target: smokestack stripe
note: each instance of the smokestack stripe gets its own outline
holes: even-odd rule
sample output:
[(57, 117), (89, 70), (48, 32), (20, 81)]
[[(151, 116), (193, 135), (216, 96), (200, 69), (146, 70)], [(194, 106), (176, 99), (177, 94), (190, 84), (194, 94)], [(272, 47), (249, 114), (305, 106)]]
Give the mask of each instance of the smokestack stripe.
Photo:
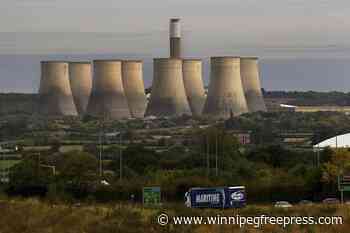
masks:
[(169, 31), (170, 49), (170, 57), (173, 58), (181, 58), (181, 28), (180, 19), (171, 19), (170, 22)]

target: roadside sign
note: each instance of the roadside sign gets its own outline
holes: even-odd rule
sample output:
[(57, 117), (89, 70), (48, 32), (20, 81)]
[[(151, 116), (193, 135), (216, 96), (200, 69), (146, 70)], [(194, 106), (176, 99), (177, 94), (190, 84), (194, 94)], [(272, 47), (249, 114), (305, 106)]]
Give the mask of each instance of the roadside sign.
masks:
[(146, 205), (159, 205), (161, 200), (161, 192), (160, 187), (144, 187), (143, 190), (143, 204)]
[(340, 191), (341, 197), (341, 203), (344, 203), (344, 192), (350, 192), (350, 175), (338, 175), (338, 190)]
[(350, 176), (348, 175), (343, 175), (342, 177), (343, 183), (350, 183)]

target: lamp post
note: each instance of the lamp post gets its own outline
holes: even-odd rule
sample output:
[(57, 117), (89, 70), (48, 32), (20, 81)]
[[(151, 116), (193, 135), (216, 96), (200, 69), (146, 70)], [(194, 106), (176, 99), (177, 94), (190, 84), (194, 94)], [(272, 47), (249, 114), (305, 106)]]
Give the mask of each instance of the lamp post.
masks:
[(102, 133), (100, 128), (99, 139), (99, 174), (101, 178), (102, 176), (102, 135), (101, 135)]
[(122, 180), (123, 170), (122, 172), (123, 168), (123, 154), (121, 146), (122, 148), (122, 134), (123, 133), (119, 132), (119, 137), (120, 135), (119, 140), (120, 138), (119, 145), (119, 151), (120, 149), (119, 154), (120, 152), (119, 161), (119, 165), (120, 177), (120, 181)]
[(210, 150), (209, 141), (209, 137), (210, 136), (206, 135), (206, 148), (207, 152), (206, 150), (207, 154), (206, 152), (207, 159), (206, 157), (207, 165), (207, 177), (209, 177), (210, 171)]
[(216, 149), (215, 154), (215, 172), (217, 177), (218, 175), (218, 136), (217, 131), (215, 137), (216, 135), (215, 147), (215, 151)]

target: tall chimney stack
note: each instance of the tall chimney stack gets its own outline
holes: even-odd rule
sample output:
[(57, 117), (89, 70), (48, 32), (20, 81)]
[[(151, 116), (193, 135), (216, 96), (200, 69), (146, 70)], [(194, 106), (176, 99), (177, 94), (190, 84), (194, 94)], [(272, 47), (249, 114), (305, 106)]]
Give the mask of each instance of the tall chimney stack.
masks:
[(181, 58), (181, 30), (180, 19), (178, 18), (173, 18), (169, 20), (171, 21), (170, 22), (169, 34), (170, 40), (170, 57), (173, 58)]

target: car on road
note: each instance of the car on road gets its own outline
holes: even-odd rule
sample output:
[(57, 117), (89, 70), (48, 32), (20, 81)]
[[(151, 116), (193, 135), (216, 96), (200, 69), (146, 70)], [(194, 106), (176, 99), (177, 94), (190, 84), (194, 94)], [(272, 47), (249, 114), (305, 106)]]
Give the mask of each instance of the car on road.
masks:
[(288, 208), (292, 207), (292, 203), (291, 205), (288, 201), (277, 201), (276, 203), (275, 201), (274, 207), (279, 208)]
[(313, 205), (313, 202), (309, 200), (302, 200), (297, 204), (302, 205)]
[(335, 198), (327, 198), (323, 200), (322, 203), (325, 204), (340, 204), (340, 203), (339, 199)]

